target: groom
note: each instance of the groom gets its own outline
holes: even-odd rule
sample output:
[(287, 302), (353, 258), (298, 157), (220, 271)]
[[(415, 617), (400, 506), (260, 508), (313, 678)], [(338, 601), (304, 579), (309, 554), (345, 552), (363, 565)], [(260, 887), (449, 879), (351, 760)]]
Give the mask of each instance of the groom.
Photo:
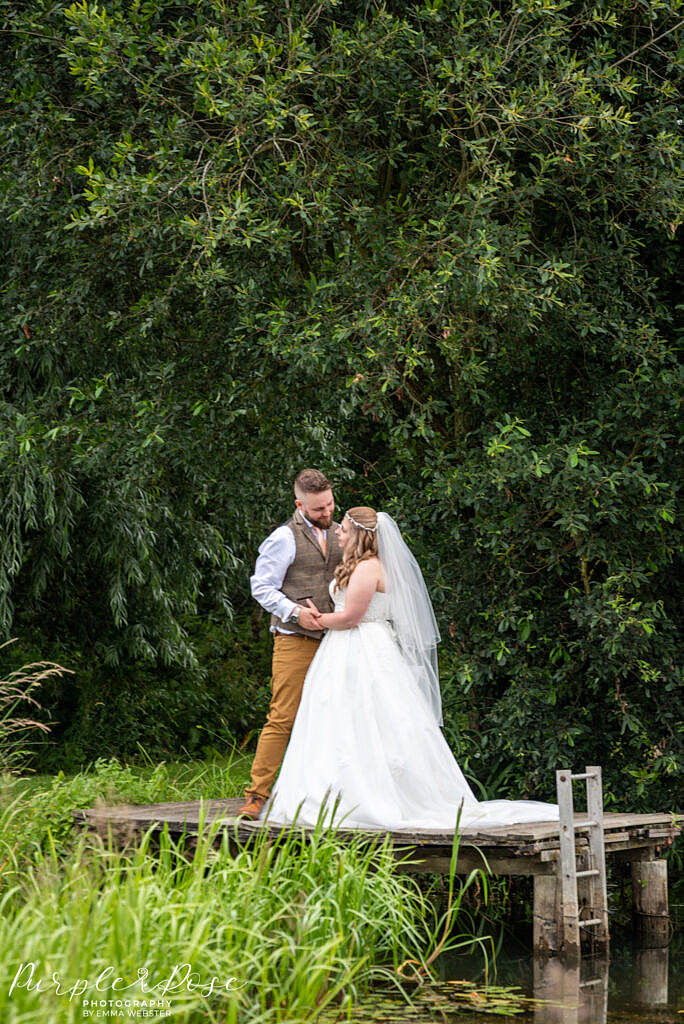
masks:
[(294, 488), (296, 510), (289, 520), (270, 534), (260, 546), (254, 574), (250, 581), (252, 595), (271, 616), (271, 631), (274, 636), (270, 709), (259, 739), (251, 770), (251, 785), (245, 791), (245, 803), (237, 813), (252, 820), (257, 818), (267, 800), (283, 759), (299, 704), (304, 680), (325, 631), (316, 628), (315, 613), (306, 602), (308, 598), (318, 611), (333, 611), (333, 605), (328, 588), (342, 555), (334, 529), (337, 525), (332, 518), (335, 506), (331, 485), (323, 473), (315, 469), (304, 469), (295, 477)]

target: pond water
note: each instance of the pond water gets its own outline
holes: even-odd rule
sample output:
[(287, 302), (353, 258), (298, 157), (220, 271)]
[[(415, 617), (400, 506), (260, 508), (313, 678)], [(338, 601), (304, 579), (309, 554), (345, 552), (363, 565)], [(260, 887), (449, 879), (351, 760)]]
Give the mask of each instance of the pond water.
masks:
[(557, 958), (540, 961), (521, 955), (521, 944), (504, 946), (497, 957), (495, 969), (485, 973), (481, 956), (442, 956), (437, 964), (440, 981), (435, 985), (417, 987), (413, 997), (415, 1006), (406, 1008), (389, 990), (379, 991), (360, 1008), (354, 1023), (427, 1024), (434, 1021), (453, 1022), (466, 1020), (474, 1024), (487, 1024), (507, 1018), (525, 1024), (684, 1024), (684, 942), (675, 939), (669, 949), (641, 950), (633, 947), (629, 939), (613, 943), (609, 960), (585, 956), (578, 968), (565, 967)]

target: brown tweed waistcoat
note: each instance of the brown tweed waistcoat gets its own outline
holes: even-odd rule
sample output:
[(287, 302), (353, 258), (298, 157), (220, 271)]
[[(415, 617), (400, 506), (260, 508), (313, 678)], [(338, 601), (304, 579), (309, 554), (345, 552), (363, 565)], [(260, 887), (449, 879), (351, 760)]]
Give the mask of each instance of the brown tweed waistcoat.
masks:
[[(295, 559), (288, 569), (280, 591), (297, 604), (307, 607), (307, 596), (321, 612), (332, 612), (334, 607), (328, 588), (336, 567), (342, 559), (342, 551), (339, 546), (334, 529), (339, 524), (335, 523), (327, 529), (326, 540), (326, 555), (324, 556), (314, 533), (302, 518), (298, 509), (287, 523), (294, 535), (296, 547)], [(285, 622), (273, 613), (270, 621), (276, 629), (282, 628), (288, 631), (318, 639), (322, 638), (324, 631), (307, 630), (292, 621)]]

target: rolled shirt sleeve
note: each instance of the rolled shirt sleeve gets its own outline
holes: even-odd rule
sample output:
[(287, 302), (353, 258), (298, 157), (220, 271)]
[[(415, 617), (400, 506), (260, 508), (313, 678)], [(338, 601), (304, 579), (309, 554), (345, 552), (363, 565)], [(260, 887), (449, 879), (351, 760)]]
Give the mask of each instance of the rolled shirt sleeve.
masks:
[(292, 531), (286, 524), (272, 532), (260, 545), (254, 573), (250, 578), (251, 594), (266, 611), (274, 614), (284, 621), (288, 620), (296, 604), (284, 595), (280, 590), (289, 567), (295, 559), (296, 545)]

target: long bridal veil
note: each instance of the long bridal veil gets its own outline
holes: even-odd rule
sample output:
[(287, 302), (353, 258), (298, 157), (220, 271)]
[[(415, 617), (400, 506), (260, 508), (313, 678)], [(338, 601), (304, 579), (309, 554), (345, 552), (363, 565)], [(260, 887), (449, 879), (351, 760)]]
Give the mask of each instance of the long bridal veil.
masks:
[(378, 556), (383, 566), (388, 604), (388, 617), (391, 621), (402, 653), (411, 666), (439, 726), (443, 725), (436, 646), (441, 639), (434, 613), (420, 567), (403, 539), (396, 523), (389, 514), (380, 511), (377, 515)]

